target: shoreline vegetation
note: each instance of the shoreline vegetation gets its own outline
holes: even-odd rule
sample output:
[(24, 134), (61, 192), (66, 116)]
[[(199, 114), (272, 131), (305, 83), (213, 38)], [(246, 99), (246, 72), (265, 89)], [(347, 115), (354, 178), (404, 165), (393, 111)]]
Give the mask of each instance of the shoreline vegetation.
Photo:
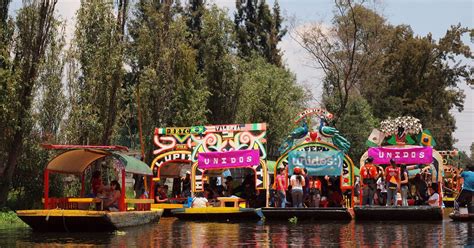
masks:
[(7, 227), (6, 228), (14, 227), (14, 228), (18, 227), (27, 226), (20, 218), (18, 218), (15, 212), (9, 209), (1, 209), (0, 212), (0, 229)]

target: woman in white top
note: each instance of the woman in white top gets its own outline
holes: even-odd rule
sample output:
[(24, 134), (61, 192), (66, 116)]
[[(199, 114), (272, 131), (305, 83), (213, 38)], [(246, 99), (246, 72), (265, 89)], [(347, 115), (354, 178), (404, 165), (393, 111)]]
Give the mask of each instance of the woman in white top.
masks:
[(303, 176), (302, 177), (302, 172), (301, 168), (295, 166), (294, 171), (294, 172), (290, 179), (291, 187), (292, 185), (292, 190), (291, 194), (292, 194), (293, 207), (298, 207), (302, 208), (303, 206), (303, 188), (305, 185), (305, 180)]
[(437, 184), (433, 184), (429, 189), (430, 196), (428, 200), (428, 204), (431, 206), (435, 207), (440, 206), (439, 203), (439, 199), (438, 188)]
[(208, 202), (207, 198), (204, 197), (202, 192), (197, 192), (195, 197), (193, 199), (192, 204), (192, 208), (203, 208), (208, 206)]

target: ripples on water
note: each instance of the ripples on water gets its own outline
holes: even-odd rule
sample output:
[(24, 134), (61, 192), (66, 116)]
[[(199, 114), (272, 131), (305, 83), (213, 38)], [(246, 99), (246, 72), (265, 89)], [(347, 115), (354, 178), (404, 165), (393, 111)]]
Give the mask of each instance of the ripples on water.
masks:
[(355, 223), (354, 221), (346, 223), (339, 222), (305, 223), (300, 222), (296, 224), (282, 223), (208, 223), (186, 222), (168, 218), (162, 218), (160, 222), (152, 225), (130, 228), (118, 232), (106, 233), (34, 233), (28, 228), (0, 227), (0, 247), (77, 247), (90, 247), (94, 246), (111, 247), (211, 247), (250, 246), (267, 247), (271, 246), (286, 247), (306, 247), (313, 246), (328, 247), (332, 246), (343, 247), (449, 247), (474, 246), (474, 223), (455, 223), (448, 219), (441, 222), (409, 223), (393, 222), (375, 222)]

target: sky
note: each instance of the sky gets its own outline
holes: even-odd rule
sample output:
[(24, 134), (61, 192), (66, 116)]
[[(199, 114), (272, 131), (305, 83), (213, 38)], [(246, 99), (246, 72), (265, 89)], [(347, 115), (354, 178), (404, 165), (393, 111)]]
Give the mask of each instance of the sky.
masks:
[[(393, 25), (405, 24), (410, 25), (416, 35), (425, 36), (430, 32), (435, 40), (441, 38), (450, 27), (459, 23), (470, 28), (474, 28), (474, 1), (469, 0), (368, 0), (369, 6), (374, 8)], [(310, 66), (308, 58), (302, 48), (287, 34), (279, 45), (284, 54), (284, 61), (297, 78), (298, 83), (304, 86), (311, 91), (313, 96), (312, 107), (316, 107), (321, 98), (321, 91), (322, 72)], [(289, 25), (289, 20), (298, 26), (316, 22), (329, 23), (333, 15), (334, 0), (278, 0), (282, 13), (287, 21), (285, 25)], [(467, 151), (474, 140), (474, 89), (462, 83), (459, 85), (466, 95), (464, 107), (464, 111), (460, 113), (455, 110), (450, 111), (455, 116), (457, 129), (453, 135), (457, 141), (454, 146), (460, 150)], [(80, 0), (58, 0), (57, 11), (60, 16), (67, 21), (67, 28), (66, 32), (70, 38), (74, 28), (74, 16), (80, 4)], [(207, 3), (215, 3), (219, 6), (228, 9), (228, 13), (232, 16), (235, 10), (235, 0), (208, 0)], [(10, 8), (13, 12), (21, 6), (21, 0), (13, 0)], [(463, 40), (474, 52), (474, 43), (466, 36)], [(273, 4), (274, 0), (267, 0), (268, 4)], [(473, 65), (474, 61), (462, 61)]]

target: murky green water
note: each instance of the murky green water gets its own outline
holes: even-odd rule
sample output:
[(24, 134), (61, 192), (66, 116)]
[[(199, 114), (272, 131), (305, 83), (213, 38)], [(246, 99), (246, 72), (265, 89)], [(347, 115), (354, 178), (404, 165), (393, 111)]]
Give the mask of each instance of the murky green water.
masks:
[(454, 223), (449, 218), (441, 222), (408, 223), (396, 222), (349, 222), (299, 223), (295, 224), (283, 223), (207, 223), (185, 222), (176, 219), (164, 218), (158, 223), (146, 226), (131, 228), (111, 233), (34, 233), (29, 228), (21, 227), (0, 227), (0, 247), (93, 247), (97, 246), (108, 247), (208, 247), (251, 246), (267, 247), (271, 246), (286, 247), (307, 247), (311, 246), (332, 247), (444, 247), (453, 247), (474, 246), (474, 223)]

